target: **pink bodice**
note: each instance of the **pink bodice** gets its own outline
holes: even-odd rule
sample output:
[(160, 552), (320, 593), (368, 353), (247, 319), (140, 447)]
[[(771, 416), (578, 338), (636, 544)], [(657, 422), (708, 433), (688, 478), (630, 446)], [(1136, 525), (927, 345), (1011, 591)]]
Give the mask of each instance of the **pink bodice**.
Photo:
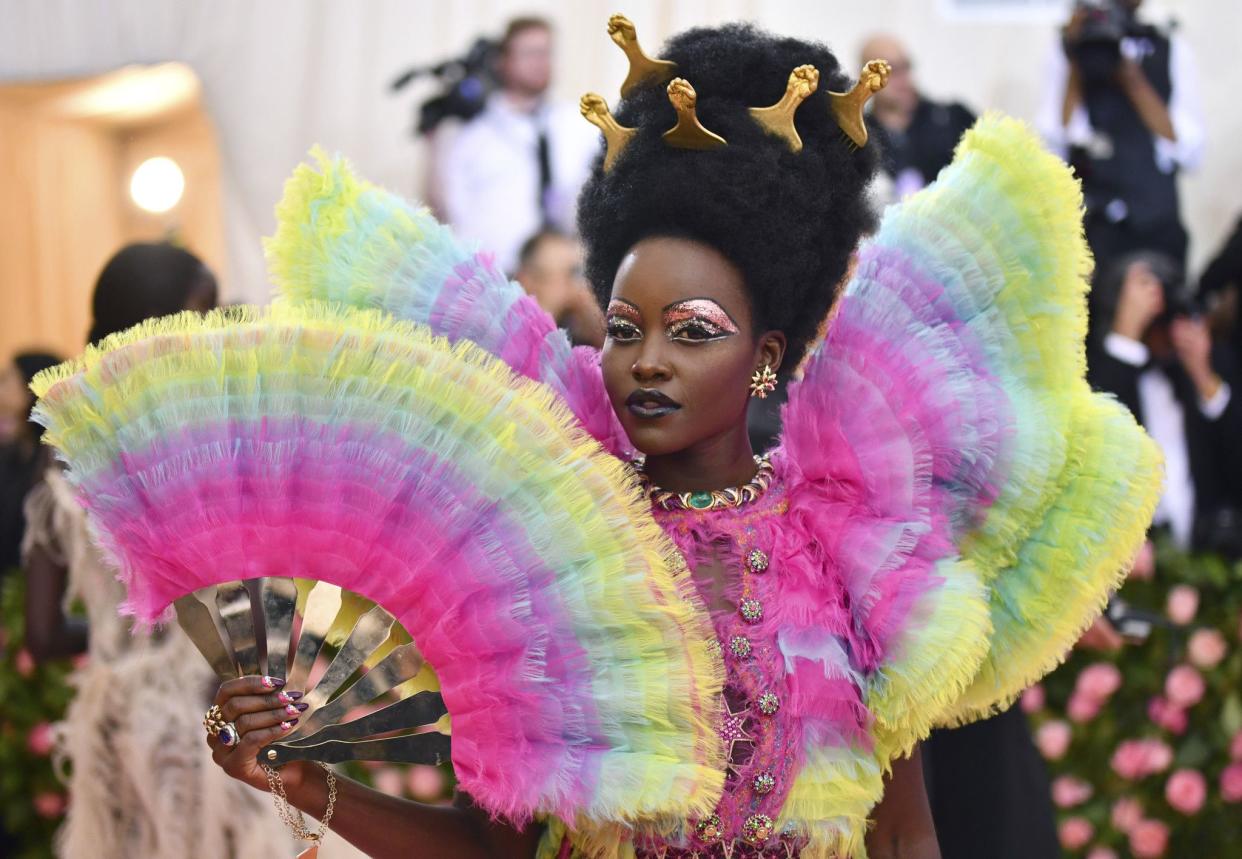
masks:
[(728, 674), (717, 727), (728, 749), (729, 763), (724, 792), (714, 817), (687, 822), (684, 838), (673, 844), (647, 838), (637, 843), (639, 858), (682, 859), (686, 857), (797, 857), (801, 839), (776, 833), (774, 823), (797, 773), (801, 735), (799, 724), (784, 705), (787, 697), (784, 658), (778, 648), (774, 609), (779, 598), (776, 537), (787, 504), (781, 486), (773, 485), (761, 498), (740, 508), (714, 511), (655, 511), (656, 518), (678, 546), (691, 569), (699, 594), (710, 613)]

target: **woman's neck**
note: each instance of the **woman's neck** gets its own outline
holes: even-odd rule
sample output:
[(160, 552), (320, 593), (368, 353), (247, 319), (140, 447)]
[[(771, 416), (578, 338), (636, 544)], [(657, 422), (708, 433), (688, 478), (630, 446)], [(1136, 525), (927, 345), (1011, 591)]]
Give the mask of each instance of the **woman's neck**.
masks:
[(757, 470), (745, 422), (737, 427), (678, 452), (646, 457), (644, 471), (653, 484), (661, 489), (674, 492), (705, 491), (746, 484), (755, 476)]

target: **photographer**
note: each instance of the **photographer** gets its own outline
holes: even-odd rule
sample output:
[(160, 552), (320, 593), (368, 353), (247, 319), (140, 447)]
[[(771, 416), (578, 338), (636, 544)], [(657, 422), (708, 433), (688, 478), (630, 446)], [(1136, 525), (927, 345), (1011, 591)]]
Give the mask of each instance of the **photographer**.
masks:
[(497, 254), (497, 261), (506, 272), (514, 272), (522, 242), (546, 226), (569, 232), (574, 229), (576, 197), (600, 144), (598, 132), (582, 120), (576, 106), (549, 103), (546, 98), (552, 70), (553, 36), (550, 24), (542, 18), (527, 17), (511, 20), (500, 43), (496, 71), (500, 88), (489, 96), (483, 111), (463, 125), (443, 154), (434, 183), (439, 190), (445, 216), (461, 237), (477, 241)]
[(1086, 234), (1100, 270), (1121, 254), (1142, 249), (1159, 250), (1185, 266), (1187, 235), (1180, 216), (1176, 180), (1179, 169), (1193, 169), (1201, 159), (1204, 137), (1197, 78), (1191, 54), (1181, 40), (1137, 19), (1136, 12), (1142, 0), (1080, 0), (1062, 33), (1061, 46), (1050, 55), (1045, 98), (1038, 125), (1051, 146), (1068, 159), (1082, 180), (1087, 209)]
[(1154, 517), (1154, 524), (1166, 526), (1179, 546), (1233, 552), (1227, 545), (1237, 511), (1242, 505), (1242, 408), (1234, 394), (1237, 372), (1226, 344), (1214, 344), (1208, 328), (1182, 285), (1180, 268), (1167, 256), (1153, 252), (1141, 252), (1117, 259), (1103, 275), (1093, 291), (1093, 312), (1112, 323), (1090, 352), (1089, 378), (1095, 388), (1114, 394), (1133, 413), (1160, 446), (1165, 458), (1165, 487)]
[(976, 115), (959, 102), (939, 102), (927, 97), (918, 87), (914, 73), (914, 65), (904, 44), (893, 35), (877, 33), (864, 40), (860, 65), (874, 58), (888, 61), (891, 71), (887, 85), (872, 97), (867, 116), (868, 130), (875, 136), (881, 156), (881, 167), (893, 184), (893, 201), (899, 200), (919, 190), (935, 179), (940, 170), (949, 164), (961, 135), (975, 123)]

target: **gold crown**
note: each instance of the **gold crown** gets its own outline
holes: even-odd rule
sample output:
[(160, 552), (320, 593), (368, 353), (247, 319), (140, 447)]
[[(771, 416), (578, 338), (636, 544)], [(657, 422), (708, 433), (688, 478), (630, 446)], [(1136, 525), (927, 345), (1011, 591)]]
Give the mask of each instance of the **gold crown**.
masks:
[[(638, 42), (634, 24), (625, 16), (617, 14), (610, 17), (607, 30), (611, 38), (626, 54), (630, 67), (621, 89), (622, 98), (644, 83), (667, 84), (666, 91), (677, 116), (677, 123), (662, 136), (668, 145), (683, 149), (704, 150), (720, 148), (728, 145), (724, 138), (703, 126), (696, 114), (697, 94), (690, 82), (676, 75), (677, 67), (674, 62), (649, 57)], [(774, 105), (749, 109), (750, 114), (768, 133), (781, 137), (793, 152), (801, 151), (803, 144), (795, 126), (794, 115), (804, 100), (817, 90), (820, 74), (813, 65), (801, 65), (791, 71), (785, 93)], [(855, 86), (846, 93), (829, 92), (831, 112), (843, 133), (858, 148), (867, 144), (868, 136), (862, 110), (872, 95), (886, 85), (891, 69), (884, 60), (873, 60), (866, 63)], [(605, 99), (596, 93), (587, 93), (580, 101), (581, 115), (602, 131), (607, 144), (604, 170), (609, 172), (625, 148), (637, 133), (637, 129), (620, 125), (612, 114)]]

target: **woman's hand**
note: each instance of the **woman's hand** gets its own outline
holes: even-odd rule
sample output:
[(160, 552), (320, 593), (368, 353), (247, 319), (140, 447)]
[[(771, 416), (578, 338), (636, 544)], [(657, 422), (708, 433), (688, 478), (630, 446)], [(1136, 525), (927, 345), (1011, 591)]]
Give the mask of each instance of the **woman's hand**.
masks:
[[(224, 721), (235, 724), (241, 739), (233, 746), (227, 747), (216, 737), (207, 737), (214, 761), (231, 776), (261, 790), (270, 790), (267, 778), (257, 758), (260, 749), (290, 732), (307, 706), (299, 700), (302, 692), (280, 689), (284, 682), (270, 677), (247, 676), (223, 683), (216, 693), (214, 704), (220, 708)], [(292, 794), (302, 785), (313, 766), (304, 762), (295, 762), (279, 769), (287, 793)]]

